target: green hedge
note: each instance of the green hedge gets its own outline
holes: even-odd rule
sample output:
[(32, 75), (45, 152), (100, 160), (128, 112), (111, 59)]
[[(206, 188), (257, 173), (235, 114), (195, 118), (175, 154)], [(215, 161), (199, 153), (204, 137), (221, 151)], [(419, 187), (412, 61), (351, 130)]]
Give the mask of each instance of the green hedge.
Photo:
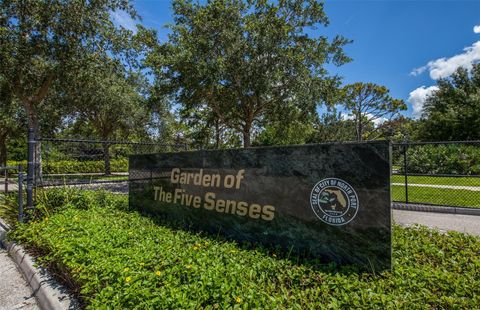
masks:
[[(480, 174), (480, 146), (455, 145), (414, 145), (409, 147), (407, 151), (407, 169), (409, 173), (442, 174), (452, 174), (475, 175)], [(400, 173), (404, 172), (403, 156), (397, 156), (393, 165), (400, 167)]]
[(459, 233), (441, 233), (421, 227), (404, 228), (395, 225), (393, 236), (393, 270), (379, 274), (361, 273), (353, 266), (337, 267), (333, 264), (321, 264), (317, 261), (302, 261), (278, 251), (225, 241), (219, 236), (207, 235), (169, 228), (136, 212), (127, 212), (127, 197), (95, 192), (58, 191), (41, 192), (40, 213), (34, 221), (19, 225), (11, 236), (35, 252), (44, 254), (38, 258), (39, 263), (53, 268), (59, 277), (67, 281), (89, 309), (287, 309), (453, 309), (478, 309), (480, 296), (480, 238)]
[[(95, 161), (74, 161), (70, 160), (68, 161), (57, 161), (53, 162), (49, 161), (44, 161), (42, 165), (42, 170), (44, 174), (61, 174), (84, 173), (103, 173), (105, 168), (103, 160)], [(111, 167), (111, 172), (124, 172), (128, 171), (128, 159), (124, 158), (120, 159), (112, 159), (110, 163)], [(26, 169), (27, 161), (8, 161), (8, 166), (17, 166), (21, 164)]]

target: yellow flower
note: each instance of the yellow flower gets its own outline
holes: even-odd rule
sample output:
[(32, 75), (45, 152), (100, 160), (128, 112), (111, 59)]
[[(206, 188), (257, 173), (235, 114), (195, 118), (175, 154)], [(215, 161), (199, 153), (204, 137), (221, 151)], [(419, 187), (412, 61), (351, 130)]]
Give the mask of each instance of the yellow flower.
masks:
[(241, 298), (237, 296), (235, 299), (237, 303), (241, 303), (242, 301), (242, 299)]
[(130, 277), (126, 277), (125, 280), (127, 283), (131, 282), (132, 278)]
[(161, 276), (161, 272), (160, 271), (156, 271), (155, 273), (157, 276)]
[(216, 309), (220, 308), (219, 307), (218, 303), (214, 303), (216, 304), (213, 304), (213, 308)]
[(209, 245), (209, 242), (206, 242), (204, 243), (206, 247), (207, 246)]
[(48, 217), (45, 217), (45, 221), (48, 221)]
[(188, 269), (191, 269), (192, 267), (192, 265), (188, 264), (190, 265), (186, 265), (187, 270)]
[(127, 267), (126, 268), (125, 267), (123, 271), (125, 272), (128, 272), (129, 270), (129, 268)]
[(200, 248), (198, 246), (194, 246), (193, 248), (194, 250), (198, 250)]

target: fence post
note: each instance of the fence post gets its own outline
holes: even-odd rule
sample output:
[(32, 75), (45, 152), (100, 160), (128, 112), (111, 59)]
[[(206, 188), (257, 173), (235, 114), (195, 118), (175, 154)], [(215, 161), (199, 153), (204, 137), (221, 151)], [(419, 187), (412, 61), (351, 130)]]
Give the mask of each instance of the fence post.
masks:
[(405, 186), (405, 203), (408, 204), (408, 178), (407, 173), (408, 175), (407, 166), (407, 151), (408, 145), (406, 144), (404, 144), (404, 155), (403, 153), (404, 161), (404, 174), (405, 182), (404, 180)]
[(23, 167), (20, 165), (19, 164), (18, 171), (18, 216), (18, 220), (19, 222), (23, 222), (24, 215), (23, 212)]
[(27, 209), (33, 209), (33, 194), (34, 172), (34, 160), (35, 142), (36, 144), (34, 130), (33, 128), (29, 128), (28, 133), (28, 156), (27, 161), (28, 159), (27, 166)]
[(8, 170), (7, 166), (9, 165), (6, 165), (4, 172), (5, 183), (4, 186), (5, 187), (4, 190), (5, 195), (9, 194), (8, 193)]

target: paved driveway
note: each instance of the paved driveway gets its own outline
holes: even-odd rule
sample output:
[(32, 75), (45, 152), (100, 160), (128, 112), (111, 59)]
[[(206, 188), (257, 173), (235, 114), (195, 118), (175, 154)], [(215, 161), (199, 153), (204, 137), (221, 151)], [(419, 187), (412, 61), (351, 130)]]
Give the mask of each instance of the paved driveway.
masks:
[(405, 226), (416, 224), (420, 224), (429, 227), (438, 229), (445, 232), (451, 230), (467, 233), (480, 236), (480, 216), (474, 215), (465, 215), (441, 213), (412, 211), (398, 210), (393, 210), (393, 218), (396, 223)]

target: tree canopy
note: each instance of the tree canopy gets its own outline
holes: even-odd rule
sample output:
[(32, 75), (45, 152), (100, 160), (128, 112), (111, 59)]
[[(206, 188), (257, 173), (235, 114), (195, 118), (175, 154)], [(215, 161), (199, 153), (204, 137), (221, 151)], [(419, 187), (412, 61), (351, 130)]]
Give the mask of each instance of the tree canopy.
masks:
[[(407, 109), (406, 105), (403, 100), (395, 99), (390, 96), (388, 88), (372, 83), (357, 83), (346, 85), (343, 89), (343, 95), (341, 101), (347, 111), (350, 111), (352, 119), (355, 123), (356, 141), (369, 140), (378, 138), (379, 123), (389, 120), (398, 115), (398, 112)], [(376, 124), (377, 126), (371, 127)]]
[(130, 60), (135, 60), (137, 56), (135, 43), (132, 32), (121, 27), (117, 28), (110, 19), (110, 12), (116, 10), (125, 11), (133, 18), (138, 17), (129, 0), (86, 1), (82, 0), (63, 1), (59, 0), (43, 1), (21, 0), (3, 0), (0, 5), (0, 54), (2, 58), (0, 66), (0, 72), (9, 82), (14, 95), (25, 109), (28, 119), (29, 126), (38, 130), (38, 117), (41, 104), (49, 93), (52, 87), (57, 82), (62, 89), (62, 82), (67, 80), (93, 56), (103, 57), (107, 52), (109, 56), (125, 63)]
[(338, 36), (330, 40), (320, 34), (319, 27), (329, 25), (321, 2), (310, 0), (284, 0), (273, 2), (262, 0), (243, 1), (239, 0), (212, 0), (202, 4), (189, 0), (174, 0), (173, 4), (174, 20), (168, 42), (160, 46), (156, 52), (150, 55), (149, 63), (154, 69), (160, 90), (170, 94), (173, 101), (180, 103), (185, 110), (196, 109), (205, 110), (206, 121), (221, 123), (241, 135), (245, 147), (251, 146), (251, 132), (260, 130), (267, 117), (286, 111), (285, 106), (293, 105), (306, 113), (315, 113), (316, 105), (328, 98), (327, 94), (339, 84), (339, 77), (329, 75), (324, 65), (329, 62), (339, 66), (350, 60), (341, 49), (349, 40)]
[(428, 97), (424, 106), (423, 120), (420, 132), (420, 138), (424, 140), (480, 140), (480, 64), (475, 64), (470, 71), (464, 68), (458, 68), (456, 72), (449, 77), (437, 81), (438, 90), (434, 91), (432, 95)]

